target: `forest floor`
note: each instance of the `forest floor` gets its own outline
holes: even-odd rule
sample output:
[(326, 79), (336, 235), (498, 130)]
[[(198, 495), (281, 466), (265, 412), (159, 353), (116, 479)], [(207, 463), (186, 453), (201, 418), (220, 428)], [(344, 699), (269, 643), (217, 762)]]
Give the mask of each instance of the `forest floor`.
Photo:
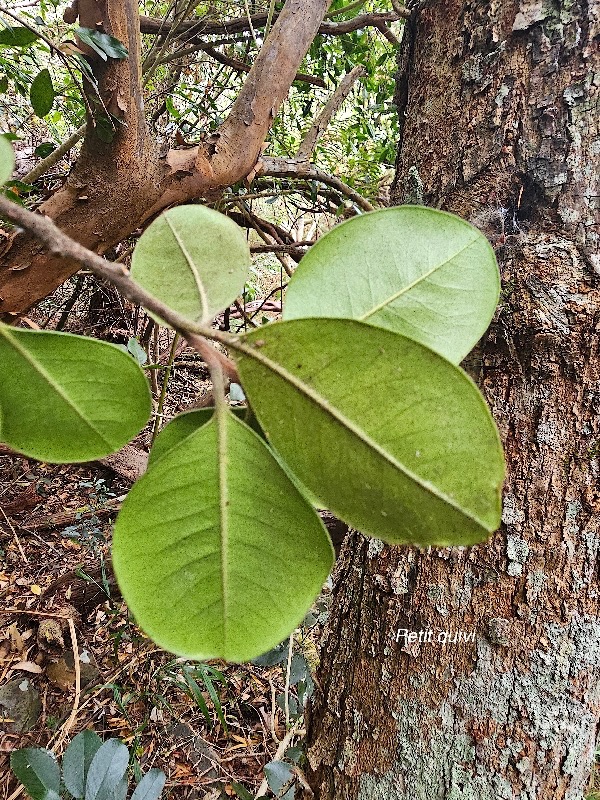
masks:
[[(215, 661), (203, 666), (162, 651), (135, 626), (119, 594), (110, 569), (111, 525), (132, 481), (101, 464), (55, 466), (32, 461), (20, 456), (0, 454), (0, 800), (16, 800), (22, 790), (10, 770), (9, 755), (16, 749), (33, 746), (51, 748), (59, 757), (77, 732), (91, 728), (103, 738), (116, 737), (130, 746), (132, 778), (156, 766), (167, 773), (167, 796), (203, 800), (254, 797), (263, 780), (265, 764), (286, 754), (291, 778), (302, 781), (300, 753), (296, 746), (302, 737), (302, 703), (314, 687), (310, 674), (316, 663), (316, 643), (324, 616), (322, 603), (290, 640), (253, 664), (235, 665)], [(165, 419), (189, 405), (207, 390), (206, 377), (190, 349), (182, 349), (170, 380)], [(143, 452), (149, 449), (151, 425), (132, 443)], [(4, 705), (7, 688), (26, 701), (17, 709)], [(155, 341), (156, 362), (168, 356), (169, 342)], [(81, 331), (89, 334), (89, 318)], [(34, 317), (39, 325), (44, 314)]]

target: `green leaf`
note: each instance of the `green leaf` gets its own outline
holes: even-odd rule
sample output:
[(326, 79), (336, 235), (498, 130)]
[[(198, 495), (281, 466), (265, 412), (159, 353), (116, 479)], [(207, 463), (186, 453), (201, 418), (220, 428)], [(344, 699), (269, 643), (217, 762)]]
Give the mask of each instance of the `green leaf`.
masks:
[(144, 776), (136, 788), (130, 800), (158, 800), (164, 787), (166, 780), (166, 775), (162, 770), (156, 769), (150, 769)]
[(43, 159), (47, 157), (53, 152), (57, 149), (57, 145), (52, 142), (46, 141), (37, 146), (34, 151), (34, 155), (39, 158)]
[(96, 753), (102, 745), (102, 740), (94, 731), (84, 730), (71, 741), (64, 755), (62, 765), (64, 784), (71, 795), (77, 799), (84, 798), (87, 775), (92, 761)]
[(293, 769), (291, 765), (283, 761), (275, 760), (265, 765), (264, 770), (269, 787), (276, 795), (290, 782), (294, 775)]
[[(149, 454), (148, 469), (160, 458), (203, 425), (211, 420), (215, 408), (209, 407), (179, 414), (162, 429), (156, 439)], [(282, 460), (277, 452), (270, 448), (273, 455), (290, 479), (305, 498), (314, 508), (319, 508), (319, 502), (312, 492), (307, 489), (289, 469), (288, 465)], [(248, 407), (235, 407), (230, 410), (236, 417), (244, 422), (259, 436), (264, 439), (264, 434), (256, 418)]]
[(213, 679), (226, 683), (226, 680), (222, 674), (216, 670), (205, 664), (201, 664), (194, 670), (194, 674), (202, 678), (203, 682), (215, 709), (217, 716), (226, 735), (228, 731), (228, 728), (219, 697), (214, 687)]
[[(164, 455), (201, 427), (206, 424), (212, 419), (215, 410), (212, 406), (181, 413), (168, 423), (160, 432), (155, 441), (149, 454), (148, 469), (153, 465)], [(244, 422), (262, 437), (262, 432), (255, 418), (247, 408), (233, 408), (232, 412), (236, 417)]]
[(14, 152), (12, 147), (4, 136), (0, 136), (0, 186), (11, 178), (15, 163)]
[[(109, 739), (98, 749), (93, 758), (88, 771), (85, 792), (85, 800), (111, 800), (114, 794), (119, 797), (124, 796), (123, 787), (123, 782), (129, 759), (129, 753), (127, 747), (116, 739)], [(127, 787), (125, 782), (125, 792)]]
[(117, 450), (133, 438), (146, 425), (151, 409), (151, 399), (148, 385), (143, 373), (133, 359), (111, 344), (69, 334), (19, 329), (0, 324), (0, 406), (2, 410), (0, 440), (27, 456), (48, 462), (67, 463), (95, 460)]
[(140, 285), (179, 313), (196, 322), (209, 323), (215, 315), (227, 307), (241, 292), (248, 275), (250, 252), (244, 233), (232, 220), (211, 209), (196, 204), (168, 210), (149, 226), (140, 239), (133, 254), (131, 276)]
[(184, 678), (191, 693), (192, 697), (200, 709), (204, 716), (208, 726), (212, 725), (212, 719), (208, 707), (200, 689), (200, 688), (194, 678), (190, 668), (184, 666), (183, 671)]
[(50, 751), (39, 748), (27, 748), (12, 752), (10, 759), (11, 769), (24, 787), (32, 800), (59, 800), (60, 778), (60, 769), (55, 757)]
[(127, 775), (124, 775), (114, 788), (106, 794), (106, 800), (126, 800), (127, 793), (128, 787), (128, 780)]
[(109, 58), (117, 60), (127, 59), (128, 55), (128, 51), (124, 45), (116, 38), (108, 34), (92, 29), (82, 27), (75, 30), (76, 36), (84, 43), (90, 47), (105, 61)]
[(241, 800), (255, 800), (254, 794), (250, 792), (242, 785), (234, 781), (233, 781), (231, 785), (237, 796)]
[(55, 98), (55, 94), (50, 73), (48, 69), (42, 69), (33, 80), (30, 90), (30, 100), (34, 111), (37, 116), (41, 118), (45, 117), (51, 111)]
[(285, 320), (309, 317), (340, 317), (356, 319), (410, 336), (440, 353), (454, 363), (459, 363), (479, 340), (489, 325), (499, 298), (499, 274), (493, 249), (483, 235), (467, 222), (451, 214), (417, 206), (400, 206), (358, 216), (337, 226), (317, 242), (304, 257), (288, 285), (284, 313)]
[(197, 659), (222, 658), (232, 661), (244, 661), (255, 657), (283, 639), (299, 623), (327, 577), (333, 561), (330, 539), (318, 516), (304, 500), (258, 436), (225, 408), (157, 461), (130, 491), (117, 518), (113, 542), (113, 564), (122, 593), (140, 626), (163, 647), (182, 656)]
[(499, 435), (483, 398), (468, 375), (434, 352), (407, 337), (351, 320), (322, 319), (285, 322), (263, 327), (243, 337), (247, 346), (235, 355), (245, 391), (264, 433), (298, 478), (337, 516), (360, 531), (391, 542), (446, 546), (479, 542), (498, 527), (500, 519), (500, 490), (504, 473)]
[(0, 31), (0, 46), (9, 47), (27, 47), (39, 38), (37, 33), (26, 28), (16, 26), (18, 27), (8, 27)]
[(135, 337), (129, 337), (126, 349), (139, 365), (142, 366), (147, 363), (148, 359), (147, 353)]

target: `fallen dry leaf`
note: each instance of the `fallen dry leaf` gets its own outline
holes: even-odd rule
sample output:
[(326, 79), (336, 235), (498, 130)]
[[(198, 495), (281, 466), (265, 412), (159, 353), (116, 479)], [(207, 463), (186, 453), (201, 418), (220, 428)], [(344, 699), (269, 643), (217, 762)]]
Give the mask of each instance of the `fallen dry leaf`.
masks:
[(12, 669), (17, 670), (22, 670), (30, 673), (37, 674), (41, 674), (43, 670), (40, 666), (30, 661), (20, 661), (12, 666)]

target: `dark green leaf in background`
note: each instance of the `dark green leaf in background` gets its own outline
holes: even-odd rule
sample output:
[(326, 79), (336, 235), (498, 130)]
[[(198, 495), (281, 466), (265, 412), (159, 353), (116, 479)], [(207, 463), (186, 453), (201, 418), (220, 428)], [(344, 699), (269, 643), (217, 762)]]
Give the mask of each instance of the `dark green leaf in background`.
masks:
[(498, 301), (500, 281), (493, 249), (481, 232), (455, 215), (419, 206), (400, 206), (358, 216), (337, 226), (317, 242), (302, 259), (287, 288), (284, 315), (285, 320), (310, 317), (341, 317), (359, 320), (404, 334), (421, 342), (458, 364), (479, 340), (489, 325)]
[(51, 110), (55, 99), (55, 95), (51, 77), (48, 69), (42, 69), (36, 76), (33, 81), (30, 90), (30, 98), (33, 109), (36, 115), (41, 118), (45, 117)]
[(2, 412), (0, 439), (21, 453), (40, 460), (58, 463), (82, 462), (100, 458), (119, 449), (134, 437), (146, 424), (152, 408), (148, 384), (143, 373), (133, 359), (113, 345), (84, 337), (61, 333), (18, 329), (0, 324), (0, 405)]
[(281, 641), (298, 624), (323, 585), (333, 561), (331, 543), (322, 522), (282, 470), (262, 440), (233, 414), (224, 410), (164, 454), (135, 485), (126, 498), (116, 523), (113, 542), (113, 564), (122, 593), (140, 626), (159, 644), (174, 653), (196, 659), (220, 658), (243, 662), (260, 654)]
[(35, 156), (43, 159), (49, 156), (58, 147), (52, 142), (43, 142), (36, 147), (34, 152)]
[(38, 34), (24, 27), (8, 27), (0, 31), (0, 46), (9, 47), (27, 47), (38, 39)]
[(60, 768), (54, 756), (50, 751), (39, 748), (28, 748), (15, 751), (11, 754), (10, 760), (11, 768), (30, 796), (32, 800), (59, 800), (60, 778)]
[(105, 61), (109, 58), (117, 60), (121, 60), (128, 57), (128, 51), (124, 45), (116, 38), (106, 33), (87, 28), (83, 27), (76, 29), (75, 33), (79, 39), (90, 47)]
[(474, 383), (462, 370), (410, 338), (352, 320), (312, 319), (271, 324), (242, 337), (249, 346), (247, 354), (234, 353), (245, 391), (265, 435), (298, 478), (337, 516), (360, 531), (391, 542), (446, 546), (472, 544), (484, 539), (500, 525), (500, 491), (504, 475), (503, 457), (498, 432), (484, 400)]

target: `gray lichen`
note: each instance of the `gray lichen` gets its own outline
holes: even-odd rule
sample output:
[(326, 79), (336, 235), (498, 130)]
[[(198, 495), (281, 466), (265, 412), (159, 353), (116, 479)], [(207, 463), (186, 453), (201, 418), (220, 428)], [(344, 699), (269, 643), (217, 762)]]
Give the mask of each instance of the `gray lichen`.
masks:
[[(594, 617), (575, 615), (566, 624), (546, 624), (544, 642), (531, 653), (529, 664), (506, 669), (501, 650), (482, 638), (478, 640), (476, 666), (470, 675), (456, 679), (455, 688), (439, 709), (431, 709), (412, 701), (400, 700), (393, 715), (397, 723), (397, 749), (394, 767), (383, 775), (361, 775), (358, 800), (488, 800), (493, 797), (497, 800), (536, 800), (544, 772), (561, 762), (563, 772), (571, 777), (565, 800), (581, 800), (585, 791), (589, 767), (581, 753), (593, 754), (595, 722), (587, 704), (572, 690), (579, 673), (600, 672), (600, 623)], [(489, 723), (489, 734), (481, 744), (476, 744), (465, 728), (465, 718)], [(511, 765), (521, 777), (516, 788), (501, 773)], [(517, 735), (501, 740), (493, 732), (497, 726), (501, 730), (523, 731), (522, 742)], [(487, 768), (482, 753), (493, 755), (500, 768)], [(530, 749), (532, 740), (538, 745), (534, 756)], [(597, 686), (598, 676), (589, 684)]]

